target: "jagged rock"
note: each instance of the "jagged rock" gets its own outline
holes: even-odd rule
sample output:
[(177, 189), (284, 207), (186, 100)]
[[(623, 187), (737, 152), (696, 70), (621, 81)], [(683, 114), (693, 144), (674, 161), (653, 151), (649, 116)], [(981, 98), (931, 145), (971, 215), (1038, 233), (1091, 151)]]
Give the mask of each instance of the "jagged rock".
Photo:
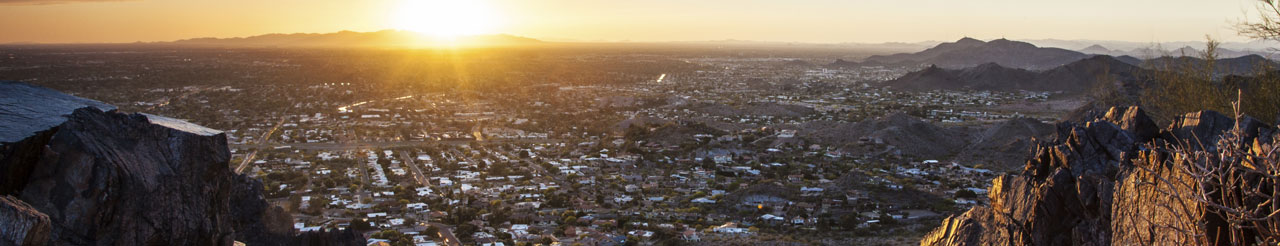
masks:
[(50, 222), (48, 216), (32, 208), (27, 204), (11, 196), (0, 196), (0, 245), (20, 245), (25, 246), (46, 245), (50, 236)]
[(983, 243), (984, 229), (984, 224), (979, 220), (991, 217), (986, 215), (990, 210), (988, 207), (975, 207), (974, 209), (962, 214), (944, 219), (940, 227), (923, 237), (922, 241), (926, 241), (931, 242), (931, 245), (942, 246), (977, 245)]
[(1113, 107), (1103, 117), (1110, 122), (1119, 126), (1126, 131), (1133, 132), (1140, 142), (1146, 142), (1159, 136), (1160, 129), (1151, 118), (1148, 117), (1145, 111), (1136, 106), (1131, 106), (1127, 108), (1121, 108)]
[[(1056, 138), (1036, 146), (1021, 175), (1007, 175), (995, 179), (989, 193), (991, 200), (990, 206), (978, 206), (962, 214), (950, 217), (921, 241), (921, 245), (1144, 245), (1157, 244), (1184, 245), (1192, 242), (1184, 231), (1203, 229), (1210, 232), (1223, 226), (1216, 217), (1192, 212), (1197, 205), (1187, 197), (1171, 194), (1192, 189), (1190, 182), (1159, 182), (1155, 180), (1187, 180), (1191, 178), (1169, 167), (1172, 143), (1191, 141), (1208, 142), (1207, 147), (1212, 147), (1222, 135), (1237, 124), (1233, 119), (1211, 111), (1192, 113), (1183, 116), (1161, 133), (1140, 108), (1133, 107), (1125, 109), (1112, 108), (1105, 117), (1082, 124), (1066, 122), (1059, 124)], [(1245, 146), (1274, 144), (1270, 127), (1245, 117), (1240, 124), (1249, 140), (1262, 142)], [(1185, 210), (1165, 208), (1180, 204), (1189, 208)], [(1202, 220), (1208, 228), (1197, 227)]]
[[(1203, 146), (1210, 150), (1216, 145), (1222, 132), (1230, 130), (1237, 126), (1236, 120), (1231, 117), (1212, 111), (1201, 111), (1194, 113), (1189, 113), (1175, 118), (1168, 130), (1166, 138), (1179, 140), (1177, 144), (1185, 144), (1192, 148), (1199, 149)], [(1249, 142), (1258, 137), (1264, 137), (1263, 141), (1269, 141), (1269, 126), (1255, 118), (1243, 116), (1238, 123), (1243, 132), (1242, 140)]]
[[(332, 245), (361, 245), (365, 241), (351, 232), (327, 232), (298, 235), (290, 226), (292, 218), (261, 200), (261, 184), (251, 178), (231, 172), (229, 166), (230, 155), (224, 133), (179, 120), (154, 115), (118, 113), (110, 105), (16, 82), (0, 82), (0, 143), (0, 195), (16, 196), (26, 209), (17, 217), (0, 215), (5, 220), (17, 218), (19, 222), (0, 225), (4, 239), (23, 239), (23, 244), (88, 245), (232, 245), (237, 239), (252, 245), (301, 245), (304, 241)], [(44, 215), (45, 227), (33, 226), (35, 215)]]

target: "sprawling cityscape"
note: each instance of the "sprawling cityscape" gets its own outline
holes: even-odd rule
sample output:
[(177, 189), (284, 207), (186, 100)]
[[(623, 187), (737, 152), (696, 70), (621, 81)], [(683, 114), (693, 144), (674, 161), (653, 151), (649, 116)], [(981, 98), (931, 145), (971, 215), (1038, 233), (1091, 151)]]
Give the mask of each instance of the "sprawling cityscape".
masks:
[[(351, 54), (335, 65), (330, 52), (300, 51), (148, 48), (76, 47), (20, 47), (9, 49), (4, 76), (30, 82), (59, 81), (46, 86), (120, 106), (121, 110), (166, 115), (224, 131), (232, 149), (232, 169), (264, 180), (266, 198), (294, 214), (296, 228), (303, 231), (354, 228), (392, 231), (371, 238), (472, 243), (595, 243), (634, 240), (734, 241), (750, 238), (796, 242), (842, 239), (831, 244), (909, 241), (937, 225), (939, 217), (985, 201), (984, 190), (996, 173), (1013, 170), (1017, 164), (989, 158), (956, 158), (968, 136), (958, 129), (981, 129), (1016, 118), (1050, 122), (1080, 100), (1047, 92), (940, 91), (900, 92), (874, 86), (920, 67), (841, 67), (822, 57), (767, 58), (731, 55), (650, 55), (531, 51), (525, 54), (496, 51), (479, 58), (442, 62), (424, 59), (423, 65), (456, 69), (442, 73), (465, 79), (445, 88), (416, 87), (411, 81), (429, 78), (419, 74), (357, 73), (388, 68), (366, 62), (393, 53)], [(882, 133), (899, 127), (946, 132), (952, 136), (931, 136), (938, 133)], [(72, 69), (63, 67), (68, 59), (77, 61)]]

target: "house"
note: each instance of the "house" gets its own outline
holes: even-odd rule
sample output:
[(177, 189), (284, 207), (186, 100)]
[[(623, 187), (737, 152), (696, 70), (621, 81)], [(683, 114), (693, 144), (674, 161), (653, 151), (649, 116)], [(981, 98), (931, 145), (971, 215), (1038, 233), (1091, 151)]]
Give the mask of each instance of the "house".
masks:
[(817, 196), (822, 195), (822, 194), (824, 190), (823, 188), (813, 187), (803, 187), (801, 188), (802, 196)]
[(513, 224), (509, 229), (510, 232), (514, 237), (521, 238), (528, 236), (528, 233), (529, 225), (525, 224)]
[(414, 246), (437, 246), (438, 244), (434, 241), (430, 240), (427, 236), (423, 235), (413, 236)]
[(366, 245), (379, 245), (377, 246), (386, 245), (390, 245), (390, 240), (385, 239), (381, 239), (372, 238), (368, 239)]
[(782, 222), (786, 219), (785, 218), (781, 216), (776, 216), (772, 214), (766, 214), (759, 217), (759, 219), (764, 223), (778, 223)]
[(725, 234), (747, 234), (751, 232), (746, 228), (740, 228), (737, 223), (729, 222), (712, 229), (713, 232)]
[(855, 203), (862, 200), (866, 200), (870, 197), (868, 193), (863, 191), (857, 190), (848, 190), (846, 193), (846, 202), (851, 203)]
[(700, 238), (696, 230), (692, 229), (693, 228), (688, 228), (682, 232), (681, 237), (682, 239), (687, 241), (696, 242), (700, 241)]
[(797, 130), (780, 130), (778, 134), (778, 137), (781, 138), (793, 138), (796, 136), (797, 132)]
[(427, 236), (423, 235), (419, 235), (417, 236), (413, 236), (414, 245), (417, 246), (436, 246), (439, 245), (435, 242), (429, 239)]

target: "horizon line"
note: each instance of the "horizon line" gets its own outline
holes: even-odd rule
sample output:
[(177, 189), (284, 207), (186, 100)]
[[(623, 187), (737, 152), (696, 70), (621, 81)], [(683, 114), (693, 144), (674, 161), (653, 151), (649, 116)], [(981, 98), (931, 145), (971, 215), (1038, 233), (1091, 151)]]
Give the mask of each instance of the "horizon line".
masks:
[[(964, 36), (951, 41), (934, 40), (866, 42), (861, 41), (827, 42), (766, 40), (730, 38), (695, 40), (657, 40), (633, 41), (628, 39), (618, 40), (585, 40), (573, 38), (544, 38), (508, 33), (489, 33), (487, 34), (461, 35), (453, 38), (458, 38), (492, 36), (509, 36), (533, 39), (542, 42), (571, 44), (575, 43), (588, 44), (614, 43), (623, 44), (627, 43), (640, 44), (675, 43), (718, 42), (741, 42), (791, 44), (824, 45), (874, 45), (897, 44), (945, 43), (966, 38), (978, 39), (985, 42), (1002, 39), (1031, 42), (1036, 41), (1109, 42), (1144, 43), (1154, 44), (1171, 43), (1204, 43), (1204, 40), (1192, 41), (1188, 40), (1166, 41), (1142, 41), (1098, 39), (1042, 38), (1009, 38), (1005, 36), (998, 38), (983, 38), (968, 36)], [(60, 42), (22, 41), (0, 43), (0, 45), (84, 45), (141, 44), (159, 44), (201, 39), (239, 39), (273, 35), (315, 35), (334, 34), (348, 32), (359, 33), (396, 32), (404, 32), (419, 33), (413, 31), (397, 29), (384, 29), (373, 31), (358, 31), (345, 29), (331, 32), (273, 32), (244, 36), (235, 36), (217, 37), (213, 36), (193, 37), (171, 40), (143, 41), (144, 40), (112, 42), (108, 41)], [(1253, 39), (1248, 41), (1219, 41), (1223, 43), (1244, 44), (1258, 42), (1280, 42), (1280, 40)], [(443, 37), (422, 34), (432, 38), (447, 38)]]

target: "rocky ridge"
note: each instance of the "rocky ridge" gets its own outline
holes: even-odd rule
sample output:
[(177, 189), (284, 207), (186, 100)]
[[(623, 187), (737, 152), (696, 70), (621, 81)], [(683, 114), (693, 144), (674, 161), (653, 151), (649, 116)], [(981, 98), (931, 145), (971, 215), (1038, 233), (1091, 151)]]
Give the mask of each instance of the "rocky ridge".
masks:
[(1016, 175), (1005, 175), (994, 180), (989, 194), (990, 204), (975, 207), (964, 213), (947, 218), (941, 225), (922, 239), (921, 245), (1117, 245), (1184, 244), (1197, 241), (1184, 231), (1205, 231), (1211, 239), (1224, 225), (1211, 214), (1185, 213), (1183, 209), (1169, 209), (1170, 204), (1183, 204), (1192, 209), (1199, 205), (1183, 196), (1170, 195), (1187, 191), (1188, 187), (1176, 182), (1163, 183), (1156, 180), (1187, 180), (1185, 175), (1175, 171), (1169, 160), (1174, 154), (1171, 148), (1179, 143), (1208, 143), (1204, 145), (1182, 145), (1202, 150), (1212, 150), (1218, 146), (1225, 133), (1238, 125), (1242, 130), (1241, 141), (1253, 142), (1255, 146), (1274, 146), (1277, 138), (1275, 127), (1247, 117), (1239, 121), (1210, 110), (1182, 115), (1168, 127), (1161, 129), (1138, 107), (1112, 108), (1105, 116), (1083, 124), (1066, 122), (1058, 124), (1056, 136), (1052, 140), (1037, 144), (1023, 171)]
[[(228, 166), (230, 158), (225, 133), (179, 120), (154, 115), (120, 113), (107, 104), (17, 82), (0, 82), (0, 159), (0, 226), (0, 245), (231, 245), (237, 241), (252, 245), (352, 245), (364, 243), (364, 239), (350, 231), (299, 234), (286, 223), (267, 223), (288, 216), (278, 209), (274, 210), (262, 199), (261, 184), (254, 179), (232, 172)], [(303, 240), (315, 237), (325, 238), (318, 241)]]
[(1028, 91), (1063, 92), (1073, 94), (1085, 93), (1097, 86), (1100, 77), (1130, 85), (1138, 80), (1144, 72), (1141, 68), (1109, 56), (1095, 56), (1043, 71), (1031, 71), (1006, 67), (995, 63), (988, 63), (969, 68), (952, 70), (933, 66), (906, 74), (899, 78), (881, 83), (894, 89), (912, 91), (945, 90), (1013, 91)]

